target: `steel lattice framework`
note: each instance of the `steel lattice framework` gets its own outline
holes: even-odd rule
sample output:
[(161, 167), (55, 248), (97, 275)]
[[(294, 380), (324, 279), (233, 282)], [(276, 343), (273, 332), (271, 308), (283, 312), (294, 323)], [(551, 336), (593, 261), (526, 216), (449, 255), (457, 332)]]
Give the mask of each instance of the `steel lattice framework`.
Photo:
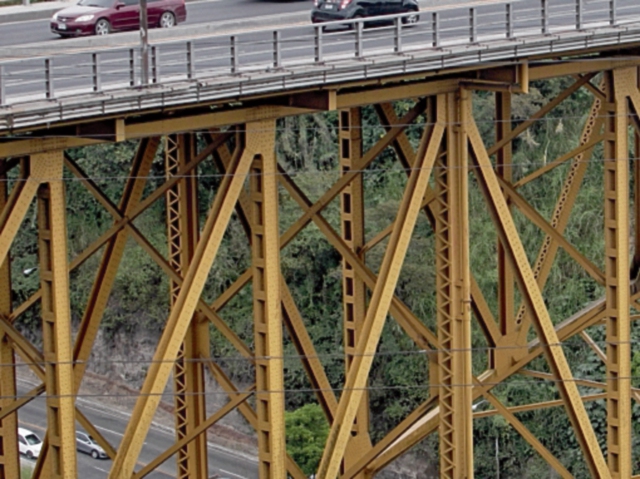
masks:
[[(316, 478), (370, 478), (431, 434), (438, 432), (441, 478), (473, 478), (473, 420), (499, 414), (563, 478), (574, 477), (516, 414), (551, 407), (564, 407), (591, 477), (627, 479), (634, 476), (631, 446), (632, 401), (640, 402), (640, 392), (631, 386), (631, 310), (640, 308), (635, 279), (640, 263), (640, 167), (632, 158), (640, 156), (640, 118), (639, 61), (628, 52), (575, 52), (569, 60), (534, 58), (516, 63), (452, 69), (427, 76), (390, 77), (387, 83), (350, 81), (328, 89), (248, 97), (233, 105), (217, 104), (214, 111), (197, 107), (105, 118), (29, 130), (29, 139), (5, 138), (0, 145), (0, 176), (18, 179), (0, 185), (0, 478), (18, 478), (17, 415), (21, 407), (40, 395), (46, 395), (48, 430), (34, 478), (78, 478), (74, 437), (76, 421), (92, 434), (113, 460), (110, 479), (143, 478), (175, 454), (178, 478), (208, 478), (206, 430), (236, 409), (257, 432), (260, 479), (307, 478), (286, 450), (285, 421), (284, 337), (293, 344), (331, 428)], [(134, 240), (169, 278), (170, 312), (122, 441), (116, 450), (83, 414), (76, 400), (128, 240)], [(281, 251), (312, 222), (342, 258), (342, 300), (345, 376), (339, 397), (334, 391), (281, 269)], [(385, 322), (394, 321), (423, 354), (430, 378), (428, 399), (377, 442), (371, 440), (368, 384)], [(313, 202), (275, 157), (277, 123), (280, 118), (337, 109), (340, 176)], [(593, 97), (577, 146), (523, 176), (515, 175), (513, 141), (578, 91)], [(436, 319), (434, 331), (396, 295), (397, 285), (419, 216), (425, 216), (434, 234)], [(604, 270), (578, 250), (565, 234), (595, 148), (603, 148)], [(408, 177), (393, 223), (370, 237), (365, 236), (365, 171), (390, 147)], [(71, 172), (114, 219), (112, 225), (77, 257), (67, 259), (64, 171)], [(119, 203), (115, 204), (64, 150), (74, 147), (125, 140), (138, 142)], [(498, 239), (496, 249), (498, 310), (495, 314), (471, 271), (469, 204), (471, 182), (479, 187)], [(604, 297), (562, 321), (552, 318), (546, 305), (555, 298), (545, 287), (560, 250), (605, 291)], [(33, 203), (37, 205), (40, 290), (21, 305), (11, 305), (10, 249)], [(241, 221), (251, 252), (251, 267), (211, 304), (201, 296), (232, 216)], [(137, 469), (140, 452), (169, 379), (173, 378), (176, 443), (148, 464)], [(560, 399), (543, 403), (511, 406), (497, 397), (492, 388), (519, 374), (553, 382)], [(255, 386), (239, 389), (211, 356), (209, 334), (214, 327), (255, 369)], [(513, 122), (512, 103), (516, 95), (528, 95), (530, 82), (572, 76), (573, 83), (524, 121)], [(69, 273), (95, 255), (101, 255), (94, 282), (75, 337), (71, 327)], [(606, 382), (585, 380), (575, 377), (561, 344), (580, 336), (605, 365)], [(549, 220), (528, 201), (522, 188), (562, 165), (567, 171)], [(221, 318), (221, 310), (248, 284), (252, 285), (254, 336), (242, 337)], [(167, 255), (161, 253), (134, 222), (157, 201), (166, 203)], [(486, 146), (473, 113), (474, 92), (495, 95), (495, 143)], [(199, 223), (198, 170), (208, 161), (222, 176), (201, 228)], [(43, 345), (37, 348), (15, 326), (21, 315), (40, 302)], [(385, 133), (366, 151), (363, 144), (361, 109), (373, 105)], [(480, 325), (489, 351), (486, 371), (474, 376), (472, 350), (472, 323)], [(535, 255), (528, 251), (514, 218), (516, 211), (545, 235)], [(206, 377), (210, 375), (229, 396), (226, 405), (211, 415), (205, 405)], [(16, 354), (43, 383), (25, 394), (16, 394)], [(584, 403), (606, 399), (607, 438), (598, 438)], [(282, 233), (279, 229), (280, 202), (285, 193), (299, 206), (303, 214)], [(156, 156), (164, 159), (165, 180), (150, 193), (148, 179)], [(332, 201), (339, 201), (340, 227), (336, 229), (322, 214)], [(385, 247), (381, 266), (374, 271), (365, 259), (373, 247)], [(604, 325), (606, 349), (599, 348), (586, 329)], [(538, 357), (545, 357), (549, 373), (527, 369)], [(411, 107), (399, 118), (393, 102), (411, 99)], [(415, 149), (406, 132), (413, 127), (422, 133)], [(480, 399), (492, 405), (490, 410), (476, 411), (472, 405)], [(582, 386), (603, 392), (585, 395)]]

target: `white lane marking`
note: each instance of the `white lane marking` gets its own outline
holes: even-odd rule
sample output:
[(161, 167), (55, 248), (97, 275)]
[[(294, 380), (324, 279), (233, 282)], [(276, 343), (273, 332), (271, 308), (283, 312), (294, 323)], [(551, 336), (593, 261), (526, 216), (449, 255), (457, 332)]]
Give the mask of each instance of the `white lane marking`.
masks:
[(111, 473), (110, 472), (109, 470), (106, 470), (96, 466), (93, 467), (98, 470), (107, 474)]
[(95, 428), (103, 431), (120, 437), (123, 437), (123, 434), (117, 432), (100, 426), (94, 426), (97, 427)]
[(223, 469), (220, 469), (220, 472), (236, 477), (240, 478), (241, 479), (246, 479), (245, 477), (234, 473)]

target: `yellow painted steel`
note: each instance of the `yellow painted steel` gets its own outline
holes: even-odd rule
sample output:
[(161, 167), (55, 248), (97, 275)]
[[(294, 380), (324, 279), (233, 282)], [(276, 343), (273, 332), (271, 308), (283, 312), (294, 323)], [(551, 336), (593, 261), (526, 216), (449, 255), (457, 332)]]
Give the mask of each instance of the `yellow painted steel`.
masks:
[[(293, 343), (299, 355), (308, 378), (314, 389), (317, 398), (328, 420), (332, 421), (337, 405), (337, 401), (317, 352), (288, 286), (282, 276), (281, 281), (281, 293), (283, 320), (289, 334), (289, 338)], [(251, 201), (248, 194), (241, 193), (238, 202), (237, 209), (238, 217), (245, 226), (248, 239), (250, 239), (252, 226)], [(214, 160), (221, 172), (226, 172), (231, 159), (231, 154), (226, 146), (221, 146), (213, 155)], [(226, 294), (221, 295), (212, 307), (217, 310), (223, 306), (238, 292), (240, 288), (229, 288)], [(286, 178), (286, 174), (279, 165), (278, 172), (279, 178)], [(285, 188), (290, 187), (291, 183), (284, 181)], [(251, 276), (253, 276), (253, 269), (249, 269)]]
[(443, 150), (447, 153), (439, 156), (434, 170), (435, 188), (435, 236), (437, 323), (439, 344), (438, 355), (438, 382), (440, 413), (439, 443), (440, 467), (440, 478), (469, 479), (474, 478), (473, 457), (472, 405), (470, 278), (468, 230), (468, 167), (466, 125), (469, 120), (466, 116), (469, 91), (462, 90), (457, 94), (446, 95), (443, 107), (447, 128)]
[(488, 392), (485, 396), (487, 401), (496, 409), (501, 416), (505, 418), (510, 425), (519, 433), (562, 478), (566, 479), (570, 479), (574, 477), (562, 464), (524, 425), (515, 415), (498, 400), (495, 395)]
[(426, 135), (423, 140), (423, 146), (418, 154), (418, 160), (409, 180), (398, 214), (399, 219), (389, 242), (363, 326), (363, 333), (357, 344), (356, 356), (347, 376), (345, 389), (340, 399), (337, 412), (329, 434), (326, 447), (317, 473), (318, 479), (335, 478), (338, 474), (353, 423), (363, 396), (363, 392), (373, 360), (373, 353), (377, 346), (391, 302), (400, 271), (427, 187), (429, 178), (438, 152), (444, 128), (440, 115), (430, 138)]
[(605, 294), (607, 310), (606, 328), (607, 354), (606, 369), (607, 387), (607, 440), (608, 464), (613, 478), (626, 478), (632, 475), (631, 445), (632, 441), (631, 388), (631, 348), (629, 254), (630, 219), (629, 212), (630, 191), (629, 158), (629, 110), (628, 99), (631, 89), (637, 86), (637, 71), (634, 67), (607, 73), (606, 91), (608, 111), (605, 128), (604, 157), (604, 222), (606, 285)]
[[(35, 478), (64, 479), (77, 477), (75, 425), (75, 389), (74, 385), (70, 306), (67, 237), (65, 212), (66, 206), (63, 179), (64, 154), (61, 150), (31, 156), (31, 175), (43, 181), (38, 190), (39, 271), (42, 293), (41, 309), (43, 334), (43, 358), (45, 362), (46, 405), (48, 430), (46, 439), (48, 463), (36, 471)], [(39, 460), (39, 464), (44, 464), (44, 454)]]
[(286, 477), (286, 456), (284, 410), (283, 329), (281, 295), (280, 255), (278, 211), (277, 170), (275, 154), (275, 122), (266, 121), (248, 125), (247, 145), (254, 155), (251, 170), (250, 182), (253, 286), (255, 362), (256, 374), (256, 402), (258, 446), (258, 475), (260, 479), (280, 479)]
[[(0, 425), (0, 478), (20, 477), (20, 463), (17, 436), (17, 415), (15, 412), (2, 418)], [(3, 331), (0, 335), (0, 404), (3, 412), (17, 399), (15, 360), (14, 352), (9, 337)], [(0, 267), (0, 316), (9, 317), (12, 309), (12, 296), (10, 258), (9, 254)], [(8, 194), (7, 174), (3, 172), (0, 176), (0, 210), (7, 208), (9, 204), (7, 200)]]
[[(580, 146), (591, 145), (589, 148), (574, 155), (568, 172), (549, 224), (561, 235), (567, 226), (591, 157), (595, 144), (591, 144), (591, 139), (595, 136), (599, 136), (604, 123), (604, 118), (602, 106), (602, 101), (599, 97), (595, 97), (581, 134), (580, 141)], [(532, 269), (541, 288), (545, 285), (548, 278), (559, 247), (558, 241), (548, 234), (544, 240)], [(515, 320), (518, 332), (517, 344), (523, 344), (527, 342), (531, 321), (530, 314), (528, 314), (525, 305), (520, 305)]]
[[(345, 374), (347, 374), (353, 363), (357, 342), (361, 332), (366, 312), (366, 285), (347, 260), (343, 259), (342, 273), (343, 291), (343, 344), (345, 356)], [(342, 237), (347, 246), (364, 261), (364, 255), (359, 254), (365, 242), (364, 231), (364, 194), (362, 173), (358, 173), (341, 193), (341, 227)], [(360, 108), (339, 110), (338, 141), (340, 171), (344, 174), (353, 171), (358, 171), (362, 153), (362, 121)], [(369, 437), (369, 394), (365, 389), (354, 423), (344, 461), (343, 467), (347, 469), (372, 447)]]
[[(126, 231), (118, 229), (115, 235), (110, 237), (107, 242), (83, 316), (76, 339), (74, 350), (74, 358), (77, 362), (74, 366), (76, 389), (78, 389), (84, 375), (86, 364), (91, 352), (116, 276), (118, 268), (123, 256), (128, 236)], [(118, 208), (122, 215), (133, 220), (132, 214), (134, 209), (140, 202), (151, 166), (154, 159), (159, 142), (159, 138), (150, 138), (140, 142), (129, 172), (129, 178), (125, 186)], [(80, 178), (88, 178), (77, 165), (67, 159), (66, 166)], [(116, 218), (115, 223), (121, 218)]]
[[(492, 350), (490, 359), (492, 368), (495, 368), (512, 360), (510, 356), (525, 351), (522, 349), (505, 347), (506, 345), (515, 343), (514, 292), (515, 281), (513, 271), (502, 243), (498, 241), (497, 249), (498, 263), (498, 313), (501, 336), (496, 345), (497, 349)], [(498, 92), (495, 96), (496, 123), (495, 127), (496, 133), (496, 143), (500, 143), (502, 139), (508, 137), (512, 130), (512, 92)], [(496, 173), (507, 182), (511, 182), (513, 177), (512, 152), (512, 143), (508, 142), (496, 152)], [(505, 357), (497, 357), (501, 355)]]
[[(630, 426), (631, 397), (640, 402), (640, 391), (630, 388), (630, 308), (640, 297), (629, 282), (629, 193), (627, 117), (640, 107), (636, 65), (606, 74), (607, 84), (600, 89), (591, 83), (600, 68), (621, 67), (620, 59), (557, 64), (557, 72), (542, 64), (529, 67), (532, 80), (573, 73), (576, 82), (519, 125), (511, 127), (510, 103), (514, 89), (501, 89), (496, 95), (497, 128), (495, 145), (485, 149), (471, 115), (468, 91), (457, 92), (461, 84), (485, 88), (487, 84), (456, 77), (377, 87), (367, 80), (347, 92), (331, 92), (331, 105), (338, 103), (341, 177), (313, 204), (274, 159), (274, 118), (312, 110), (285, 106), (243, 106), (231, 111), (179, 115), (167, 120), (159, 114), (150, 121), (120, 122), (123, 137), (135, 138), (166, 133), (167, 182), (142, 201), (142, 192), (159, 140), (142, 139), (121, 203), (116, 207), (69, 157), (65, 164), (113, 216), (114, 225), (67, 266), (61, 232), (40, 218), (42, 289), (13, 311), (0, 292), (0, 360), (12, 363), (14, 351), (46, 382), (50, 425), (35, 477), (76, 477), (70, 459), (74, 421), (60, 419), (74, 414), (73, 396), (78, 391), (127, 237), (132, 236), (168, 276), (174, 293), (169, 319), (109, 478), (143, 477), (173, 454), (178, 456), (178, 477), (206, 477), (206, 428), (236, 408), (258, 432), (261, 477), (304, 479), (305, 475), (286, 453), (284, 445), (284, 379), (282, 375), (282, 328), (285, 324), (332, 428), (317, 478), (370, 477), (429, 434), (440, 430), (441, 477), (473, 478), (471, 419), (500, 413), (562, 478), (571, 475), (514, 414), (559, 405), (565, 406), (593, 477), (631, 477)], [(347, 380), (338, 403), (303, 320), (279, 268), (279, 251), (312, 221), (343, 258), (343, 297)], [(432, 395), (373, 448), (366, 432), (368, 373), (388, 313), (430, 359)], [(57, 141), (34, 139), (6, 143), (0, 152), (30, 152), (35, 171), (13, 189), (0, 214), (0, 260), (4, 260), (37, 191), (39, 208), (64, 227), (60, 184), (62, 148), (87, 144), (84, 139)], [(513, 184), (511, 141), (580, 89), (591, 92), (595, 98), (578, 146)], [(469, 272), (467, 217), (467, 134), (479, 169), (475, 169), (501, 236), (498, 254), (498, 321)], [(436, 335), (393, 292), (417, 215), (422, 208), (436, 230), (438, 330)], [(604, 139), (605, 163), (605, 272), (601, 271), (563, 236), (593, 149)], [(365, 243), (362, 175), (358, 172), (366, 168), (390, 145), (404, 168), (412, 171), (397, 221)], [(588, 274), (606, 287), (607, 297), (554, 327), (541, 294), (560, 247)], [(253, 266), (210, 306), (199, 296), (234, 208), (249, 235), (253, 254)], [(138, 473), (132, 473), (154, 413), (173, 369), (176, 388), (177, 442)], [(209, 358), (208, 327), (215, 325), (237, 350), (256, 364), (256, 410), (246, 401), (252, 393), (240, 392)], [(68, 273), (105, 246), (105, 251), (77, 337), (74, 354), (70, 354), (71, 331), (60, 332), (68, 318)], [(229, 148), (225, 142), (235, 135), (236, 152), (215, 163), (227, 174), (210, 210), (202, 241), (198, 242), (195, 167), (212, 153)], [(502, 403), (490, 392), (495, 385), (518, 373), (559, 384), (561, 400), (513, 407)], [(607, 383), (573, 378), (559, 343), (579, 333), (607, 366)], [(253, 279), (255, 352), (219, 317), (218, 311)], [(520, 187), (567, 163), (567, 176), (553, 213), (548, 221), (527, 202)], [(420, 97), (417, 105), (399, 120), (391, 103), (375, 106), (386, 132), (368, 152), (361, 152), (360, 105), (411, 97)], [(168, 198), (169, 258), (165, 258), (131, 222), (162, 196)], [(493, 356), (490, 368), (477, 378), (470, 374), (470, 307), (491, 347), (510, 348)], [(44, 356), (30, 344), (11, 323), (41, 298), (45, 323)], [(535, 264), (530, 268), (510, 213), (517, 208), (546, 236)], [(189, 366), (201, 360), (229, 394), (230, 402), (208, 419), (200, 396), (203, 391), (204, 368)], [(582, 402), (606, 398), (608, 406), (608, 465), (598, 445)], [(301, 208), (304, 214), (279, 237), (277, 180)], [(203, 150), (196, 156), (190, 134), (177, 132), (247, 121), (251, 123), (209, 138)], [(0, 439), (11, 439), (4, 429), (19, 408), (44, 390), (38, 386), (18, 401), (2, 399)], [(364, 253), (391, 236), (380, 273), (376, 274), (364, 262)], [(425, 133), (417, 154), (405, 133), (407, 125), (427, 110)], [(584, 329), (604, 322), (607, 326), (607, 355), (595, 345)], [(321, 212), (340, 196), (341, 228), (337, 233)], [(546, 352), (552, 374), (522, 369)], [(81, 413), (76, 418), (113, 455), (115, 451)], [(496, 409), (473, 415), (471, 402), (483, 397)], [(0, 371), (0, 397), (10, 394), (12, 378)], [(514, 320), (514, 276), (524, 299)], [(8, 261), (0, 269), (0, 287), (9, 292)], [(603, 395), (579, 396), (577, 386), (604, 390)], [(437, 166), (434, 189), (428, 187), (431, 166)], [(9, 454), (0, 448), (0, 468), (6, 467)], [(531, 322), (536, 327), (537, 339), (527, 342)], [(374, 294), (365, 314), (367, 287)], [(630, 121), (637, 130), (640, 123), (633, 114)], [(438, 93), (436, 110), (434, 100), (423, 97)], [(251, 170), (250, 190), (243, 187)]]
[(110, 474), (110, 479), (127, 479), (132, 473), (165, 386), (173, 366), (172, 362), (176, 359), (201, 295), (206, 280), (236, 202), (249, 171), (249, 167), (254, 155), (253, 151), (247, 150), (231, 166), (229, 175), (224, 178), (212, 206), (191, 264), (188, 269), (181, 289), (162, 336), (132, 416), (124, 435)]
[(528, 306), (532, 312), (538, 336), (546, 346), (546, 355), (551, 368), (558, 379), (558, 388), (564, 400), (569, 418), (572, 424), (590, 470), (593, 475), (602, 479), (611, 477), (610, 473), (576, 386), (570, 369), (542, 296), (541, 291), (534, 277), (523, 246), (516, 229), (505, 199), (500, 190), (500, 186), (470, 111), (465, 116), (468, 120), (468, 131), (470, 143), (478, 163), (477, 174), (481, 181), (498, 230), (513, 262), (520, 289)]
[[(173, 375), (176, 430), (176, 438), (178, 442), (191, 435), (206, 419), (204, 368), (198, 358), (209, 355), (209, 344), (208, 325), (200, 314), (196, 313), (192, 320), (175, 364)], [(183, 178), (172, 188), (167, 191), (166, 199), (168, 250), (168, 262), (175, 271), (182, 275), (187, 269), (195, 251), (199, 235), (199, 225), (197, 187), (197, 175), (190, 175)], [(177, 451), (177, 478), (208, 479), (207, 439), (206, 434), (199, 434)], [(191, 134), (166, 135), (164, 146), (166, 176), (170, 178), (188, 163), (195, 152), (195, 137)], [(170, 281), (171, 306), (175, 304), (181, 285), (178, 281)]]

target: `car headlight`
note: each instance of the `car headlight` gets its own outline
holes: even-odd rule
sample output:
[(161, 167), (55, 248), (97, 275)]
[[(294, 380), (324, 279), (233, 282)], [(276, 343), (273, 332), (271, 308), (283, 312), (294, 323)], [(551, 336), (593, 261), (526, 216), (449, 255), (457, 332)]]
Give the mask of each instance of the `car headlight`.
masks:
[(79, 22), (86, 22), (92, 20), (94, 17), (94, 15), (83, 15), (81, 16), (76, 18), (76, 21)]

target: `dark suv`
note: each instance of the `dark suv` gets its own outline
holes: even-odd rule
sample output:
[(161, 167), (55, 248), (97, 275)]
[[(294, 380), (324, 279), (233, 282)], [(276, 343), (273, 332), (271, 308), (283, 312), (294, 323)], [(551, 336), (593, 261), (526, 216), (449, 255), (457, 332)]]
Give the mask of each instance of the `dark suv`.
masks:
[(313, 23), (369, 17), (414, 12), (416, 13), (403, 18), (404, 23), (416, 23), (419, 18), (418, 12), (419, 8), (417, 0), (314, 0), (314, 7), (311, 14), (311, 19)]

